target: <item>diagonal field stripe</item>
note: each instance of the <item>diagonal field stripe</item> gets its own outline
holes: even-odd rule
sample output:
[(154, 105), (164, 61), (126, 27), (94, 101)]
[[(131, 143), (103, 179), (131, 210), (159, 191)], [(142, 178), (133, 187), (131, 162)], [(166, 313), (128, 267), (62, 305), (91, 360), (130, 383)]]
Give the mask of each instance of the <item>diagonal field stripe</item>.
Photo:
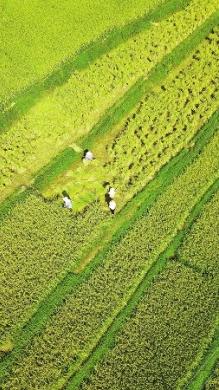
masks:
[(50, 74), (45, 78), (35, 83), (19, 93), (13, 99), (13, 101), (9, 101), (7, 105), (10, 107), (13, 102), (13, 106), (6, 111), (0, 113), (0, 133), (9, 128), (13, 122), (22, 116), (42, 98), (45, 94), (68, 81), (68, 80), (76, 70), (80, 71), (86, 68), (102, 56), (126, 41), (131, 37), (141, 32), (150, 28), (153, 22), (158, 22), (174, 13), (183, 9), (189, 4), (190, 0), (168, 0), (163, 4), (162, 4), (144, 16), (139, 18), (124, 26), (112, 30), (86, 46), (77, 53), (63, 62)]

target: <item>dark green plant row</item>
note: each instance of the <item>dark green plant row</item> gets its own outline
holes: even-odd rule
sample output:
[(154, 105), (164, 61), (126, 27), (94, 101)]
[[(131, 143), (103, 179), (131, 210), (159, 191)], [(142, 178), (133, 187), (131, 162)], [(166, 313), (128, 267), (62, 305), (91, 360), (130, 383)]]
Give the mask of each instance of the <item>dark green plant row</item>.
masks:
[(192, 377), (191, 381), (183, 388), (190, 390), (198, 390), (202, 389), (211, 390), (217, 390), (219, 383), (219, 372), (216, 365), (219, 360), (219, 327), (217, 327), (210, 344), (207, 349), (196, 371)]
[[(214, 368), (213, 366), (213, 369), (210, 376), (207, 379), (205, 383), (204, 388), (206, 390), (217, 390), (219, 387), (219, 357), (216, 363)], [(219, 343), (218, 344), (219, 346)]]
[[(69, 79), (74, 71), (79, 70), (79, 71), (86, 68), (100, 57), (127, 40), (131, 37), (146, 29), (150, 28), (152, 22), (157, 22), (170, 15), (184, 8), (189, 4), (189, 0), (169, 0), (160, 5), (155, 9), (151, 11), (146, 15), (120, 28), (114, 29), (100, 37), (95, 41), (82, 48), (77, 54), (70, 58), (65, 62), (61, 63), (60, 66), (45, 78), (40, 81), (35, 83), (25, 90), (20, 92), (13, 100), (15, 103), (12, 108), (7, 111), (0, 113), (0, 126), (1, 132), (8, 128), (11, 124), (29, 110), (36, 102), (40, 100), (43, 95), (54, 88), (63, 84)], [(7, 105), (11, 105), (9, 101)]]
[(219, 256), (219, 248), (216, 244), (218, 240), (219, 228), (219, 221), (218, 217), (219, 205), (219, 193), (210, 204), (205, 209), (202, 216), (199, 220), (199, 222), (195, 224), (189, 236), (185, 240), (177, 255), (180, 261), (192, 267), (197, 267), (204, 274), (210, 275), (215, 278), (219, 276), (219, 266), (218, 262)]

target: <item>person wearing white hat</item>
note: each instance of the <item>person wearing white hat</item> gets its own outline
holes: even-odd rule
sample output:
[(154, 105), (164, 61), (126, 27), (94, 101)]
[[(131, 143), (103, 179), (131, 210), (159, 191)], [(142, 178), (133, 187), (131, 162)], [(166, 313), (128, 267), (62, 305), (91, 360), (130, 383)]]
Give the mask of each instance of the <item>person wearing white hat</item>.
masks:
[(64, 206), (63, 204), (64, 208), (71, 209), (72, 209), (72, 202), (70, 198), (66, 196), (63, 197)]
[(85, 152), (84, 159), (86, 161), (92, 161), (94, 158), (93, 154), (90, 150), (86, 150)]
[(112, 187), (111, 186), (108, 192), (108, 196), (109, 194), (110, 199), (114, 199), (114, 198), (116, 194), (116, 189)]
[(111, 200), (110, 200), (109, 204), (109, 208), (112, 214), (115, 214), (116, 207), (116, 203), (113, 199)]

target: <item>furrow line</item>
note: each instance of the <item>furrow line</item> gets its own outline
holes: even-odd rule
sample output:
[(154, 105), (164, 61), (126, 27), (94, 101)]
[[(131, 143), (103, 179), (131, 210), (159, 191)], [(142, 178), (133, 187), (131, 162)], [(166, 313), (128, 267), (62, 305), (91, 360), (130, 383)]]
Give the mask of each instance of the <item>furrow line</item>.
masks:
[[(145, 94), (152, 92), (154, 87), (167, 77), (173, 69), (181, 64), (181, 63), (196, 47), (208, 34), (214, 26), (219, 24), (219, 10), (212, 15), (197, 29), (185, 40), (181, 43), (156, 66), (151, 71), (147, 79), (140, 78), (121, 99), (110, 108), (106, 112), (99, 122), (96, 124), (88, 135), (80, 140), (80, 144), (82, 148), (91, 148), (97, 140), (100, 141), (102, 137), (116, 125), (132, 110)], [(40, 191), (44, 189), (58, 176), (63, 173), (72, 166), (72, 164), (80, 160), (81, 156), (69, 147), (60, 153), (46, 166), (38, 172), (31, 186)], [(2, 202), (0, 206), (0, 220), (5, 217), (10, 210), (15, 204), (28, 196), (29, 189), (19, 188), (11, 195)]]
[[(124, 306), (117, 316), (109, 326), (98, 342), (94, 347), (87, 359), (83, 362), (82, 368), (78, 367), (78, 369), (64, 388), (68, 390), (74, 390), (78, 388), (84, 380), (84, 379), (88, 377), (96, 365), (103, 357), (112, 346), (116, 335), (120, 330), (127, 319), (129, 317), (143, 295), (155, 279), (165, 267), (169, 259), (173, 256), (180, 246), (184, 238), (191, 228), (196, 219), (199, 217), (205, 204), (210, 200), (212, 196), (219, 188), (219, 178), (213, 185), (209, 187), (202, 198), (195, 204), (183, 227), (176, 235), (163, 253), (158, 258), (156, 262), (151, 267), (142, 280), (138, 285), (128, 301), (124, 305)], [(63, 385), (53, 386), (53, 389), (59, 389), (63, 388)]]
[[(90, 277), (91, 273), (95, 270), (102, 261), (106, 255), (116, 243), (120, 241), (136, 220), (142, 216), (144, 212), (150, 209), (163, 192), (173, 181), (179, 175), (193, 162), (216, 132), (219, 119), (219, 112), (216, 112), (202, 129), (196, 135), (193, 140), (194, 146), (190, 149), (183, 149), (178, 155), (174, 157), (162, 168), (154, 179), (125, 206), (115, 218), (118, 223), (113, 222), (116, 226), (116, 230), (114, 230), (108, 241), (103, 241), (103, 246), (95, 257), (84, 270), (85, 264), (80, 269), (80, 264), (76, 264), (76, 273), (79, 266), (81, 274), (68, 273), (56, 287), (39, 306), (38, 309), (30, 319), (18, 332), (15, 336), (15, 347), (12, 352), (5, 356), (0, 363), (0, 376), (4, 377), (6, 373), (21, 354), (23, 349), (30, 343), (35, 334), (42, 332), (46, 324), (48, 319), (63, 302), (66, 296), (79, 286), (83, 282)], [(83, 257), (80, 261), (83, 263)], [(109, 225), (109, 232), (111, 227)]]

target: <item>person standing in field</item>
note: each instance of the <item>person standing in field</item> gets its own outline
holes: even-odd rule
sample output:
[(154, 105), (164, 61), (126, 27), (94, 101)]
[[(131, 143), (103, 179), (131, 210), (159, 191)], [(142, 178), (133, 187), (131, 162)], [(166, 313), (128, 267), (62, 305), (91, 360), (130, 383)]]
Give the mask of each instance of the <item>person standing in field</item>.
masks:
[(115, 198), (116, 193), (116, 189), (112, 187), (110, 187), (108, 193), (109, 196), (111, 200)]
[(84, 161), (92, 161), (94, 158), (93, 153), (89, 150), (88, 149), (84, 151), (84, 159), (83, 157)]
[(114, 199), (116, 194), (116, 189), (113, 187), (109, 187), (109, 189), (105, 196), (106, 201), (110, 210), (113, 215), (115, 214), (116, 207), (116, 203)]
[(72, 208), (72, 202), (69, 196), (66, 191), (63, 191), (63, 207), (68, 209), (71, 210)]
[(109, 204), (109, 208), (112, 214), (114, 215), (115, 213), (116, 207), (116, 203), (113, 199), (111, 200), (110, 200)]

